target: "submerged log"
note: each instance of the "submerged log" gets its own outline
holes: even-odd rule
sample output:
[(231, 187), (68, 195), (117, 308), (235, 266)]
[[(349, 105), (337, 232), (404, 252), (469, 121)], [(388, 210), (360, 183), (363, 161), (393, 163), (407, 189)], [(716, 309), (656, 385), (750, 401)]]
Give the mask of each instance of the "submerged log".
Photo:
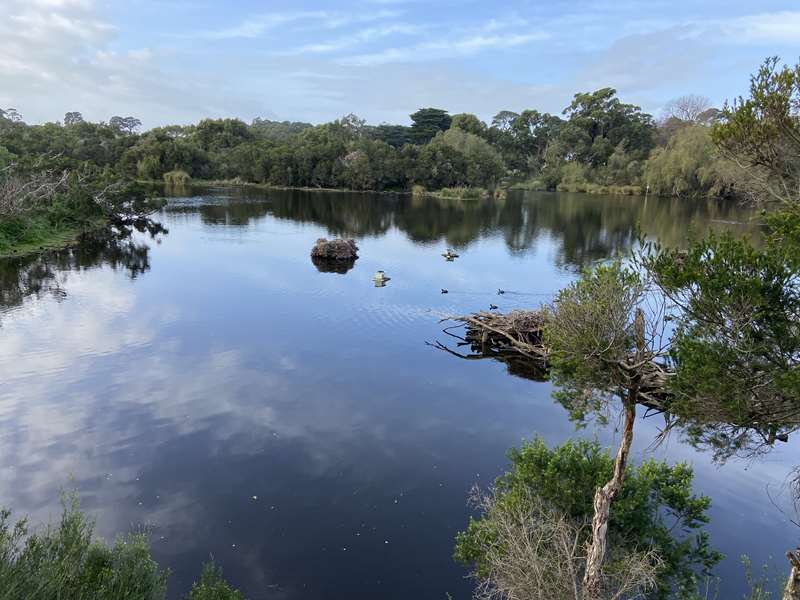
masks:
[(352, 261), (358, 258), (358, 248), (354, 239), (340, 239), (328, 240), (325, 238), (319, 238), (316, 242), (311, 251), (311, 258), (319, 260)]

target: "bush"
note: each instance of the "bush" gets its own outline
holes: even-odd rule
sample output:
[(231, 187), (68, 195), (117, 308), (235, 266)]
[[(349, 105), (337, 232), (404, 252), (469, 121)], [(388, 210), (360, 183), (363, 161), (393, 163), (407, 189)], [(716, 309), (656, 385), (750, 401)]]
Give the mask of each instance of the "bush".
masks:
[(684, 197), (720, 196), (729, 195), (732, 191), (732, 178), (727, 175), (730, 169), (722, 159), (718, 157), (708, 128), (699, 126), (686, 126), (677, 131), (669, 141), (666, 147), (656, 149), (647, 162), (645, 168), (645, 181), (652, 191), (657, 195)]
[(228, 583), (223, 580), (221, 568), (215, 566), (213, 562), (204, 564), (200, 580), (194, 583), (190, 593), (186, 596), (186, 600), (244, 600), (240, 592), (230, 587)]
[(48, 525), (38, 532), (30, 532), (25, 519), (11, 526), (9, 510), (0, 511), (0, 599), (48, 600), (62, 598), (81, 600), (161, 600), (165, 597), (167, 573), (150, 558), (148, 539), (141, 533), (118, 539), (111, 548), (93, 538), (94, 523), (80, 511), (76, 495), (63, 497), (61, 519), (57, 526)]
[[(651, 460), (627, 469), (625, 483), (612, 507), (609, 528), (609, 545), (624, 555), (652, 552), (661, 560), (656, 596), (665, 598), (673, 587), (682, 590), (696, 587), (697, 570), (706, 574), (723, 557), (709, 547), (707, 533), (701, 529), (708, 520), (706, 513), (710, 505), (709, 497), (692, 495), (691, 486), (693, 474), (687, 463), (671, 466)], [(582, 441), (568, 442), (551, 450), (538, 439), (510, 452), (511, 470), (496, 480), (495, 510), (517, 510), (519, 503), (533, 497), (575, 524), (589, 523), (593, 512), (592, 502), (595, 490), (611, 478), (614, 460), (595, 443)], [(489, 575), (486, 551), (496, 534), (496, 518), (490, 513), (484, 513), (477, 519), (471, 519), (468, 528), (457, 535), (454, 557), (463, 564), (473, 564), (478, 577)], [(672, 530), (683, 532), (679, 540), (671, 535)], [(581, 535), (586, 536), (590, 533), (584, 528)], [(587, 541), (584, 536), (579, 543)]]
[[(31, 531), (25, 519), (12, 524), (10, 510), (0, 509), (0, 600), (164, 600), (166, 596), (168, 571), (160, 567), (151, 557), (148, 536), (144, 533), (136, 533), (120, 538), (110, 547), (100, 540), (94, 539), (94, 523), (81, 510), (75, 493), (62, 496), (62, 513), (58, 525), (48, 524), (38, 531)], [(222, 571), (212, 563), (204, 565), (200, 580), (194, 584), (185, 600), (244, 600), (239, 592), (231, 588), (222, 578)]]
[(489, 194), (485, 188), (474, 187), (458, 186), (460, 187), (443, 188), (432, 195), (444, 198), (453, 199), (470, 199), (474, 200), (488, 197)]

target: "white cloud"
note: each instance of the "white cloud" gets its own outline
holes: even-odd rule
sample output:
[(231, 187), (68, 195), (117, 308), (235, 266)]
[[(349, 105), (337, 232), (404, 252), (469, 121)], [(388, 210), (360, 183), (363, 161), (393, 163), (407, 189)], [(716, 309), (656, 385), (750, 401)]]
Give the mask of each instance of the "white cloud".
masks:
[(720, 26), (725, 36), (738, 43), (800, 43), (800, 11), (784, 11), (751, 15), (720, 22)]
[(398, 11), (385, 10), (369, 14), (351, 14), (335, 13), (327, 11), (304, 11), (280, 13), (268, 13), (252, 16), (233, 27), (191, 34), (189, 37), (201, 37), (212, 39), (258, 38), (268, 31), (290, 24), (298, 24), (301, 30), (337, 29), (348, 25), (376, 21), (401, 15)]
[(193, 33), (188, 37), (202, 37), (214, 39), (257, 38), (267, 31), (293, 22), (305, 20), (323, 20), (328, 17), (328, 13), (321, 11), (304, 11), (302, 12), (265, 14), (251, 17), (233, 27), (212, 31)]
[(531, 33), (503, 34), (478, 34), (447, 40), (425, 42), (405, 47), (388, 48), (378, 52), (345, 57), (340, 60), (341, 64), (353, 66), (369, 66), (400, 62), (416, 62), (428, 60), (467, 56), (483, 50), (498, 48), (510, 48), (548, 39), (552, 36), (548, 32), (536, 31)]
[(372, 42), (382, 38), (397, 35), (412, 35), (417, 34), (426, 29), (421, 26), (404, 23), (398, 23), (379, 27), (366, 28), (332, 40), (307, 44), (278, 52), (279, 55), (326, 54), (338, 52), (345, 49)]

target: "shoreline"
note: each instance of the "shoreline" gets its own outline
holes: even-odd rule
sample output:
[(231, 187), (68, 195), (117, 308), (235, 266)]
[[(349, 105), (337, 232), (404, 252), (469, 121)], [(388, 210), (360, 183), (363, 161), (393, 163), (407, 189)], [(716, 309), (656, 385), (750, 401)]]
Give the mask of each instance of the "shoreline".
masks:
[(41, 240), (34, 242), (28, 242), (12, 246), (7, 249), (0, 250), (0, 260), (4, 259), (29, 256), (41, 252), (52, 250), (59, 250), (68, 248), (78, 243), (80, 236), (102, 229), (110, 224), (110, 220), (104, 217), (86, 226), (55, 230)]

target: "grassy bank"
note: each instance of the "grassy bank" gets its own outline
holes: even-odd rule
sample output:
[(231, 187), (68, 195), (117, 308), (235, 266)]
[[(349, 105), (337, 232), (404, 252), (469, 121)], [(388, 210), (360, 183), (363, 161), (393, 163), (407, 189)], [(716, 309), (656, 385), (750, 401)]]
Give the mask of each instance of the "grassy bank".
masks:
[(41, 250), (66, 247), (76, 242), (81, 234), (99, 229), (109, 224), (106, 216), (95, 216), (90, 218), (82, 219), (78, 222), (63, 222), (55, 221), (46, 214), (26, 217), (0, 218), (0, 258), (30, 254)]
[(603, 185), (591, 183), (581, 182), (579, 183), (560, 183), (556, 189), (560, 192), (567, 192), (610, 195), (616, 195), (639, 196), (644, 194), (642, 187), (637, 185)]
[[(611, 195), (624, 195), (631, 196), (644, 195), (644, 189), (638, 185), (604, 185), (586, 182), (563, 182), (558, 184), (555, 191), (573, 193), (581, 193)], [(508, 187), (512, 190), (535, 191), (553, 191), (552, 188), (547, 186), (540, 178), (516, 182)]]
[(0, 256), (19, 255), (55, 247), (62, 247), (73, 242), (83, 233), (107, 226), (113, 221), (123, 221), (140, 217), (153, 209), (153, 203), (148, 201), (143, 187), (90, 171), (72, 171), (14, 172), (7, 169), (0, 173)]

